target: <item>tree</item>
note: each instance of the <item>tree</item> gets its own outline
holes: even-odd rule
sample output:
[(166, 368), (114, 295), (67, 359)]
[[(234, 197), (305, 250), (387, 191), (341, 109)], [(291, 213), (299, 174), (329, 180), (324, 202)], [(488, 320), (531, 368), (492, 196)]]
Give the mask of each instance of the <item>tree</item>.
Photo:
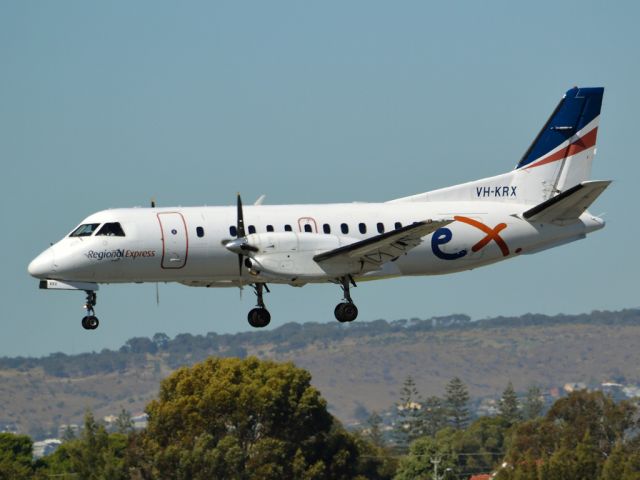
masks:
[[(601, 392), (589, 392), (584, 390), (571, 393), (568, 397), (557, 400), (544, 417), (540, 417), (516, 425), (512, 431), (506, 458), (513, 467), (513, 475), (500, 477), (516, 479), (525, 475), (523, 466), (527, 459), (534, 459), (541, 464), (539, 471), (540, 476), (546, 480), (596, 479), (607, 480), (614, 478), (625, 478), (632, 452), (639, 451), (640, 439), (637, 435), (635, 418), (639, 409), (627, 400), (616, 404), (612, 399)], [(636, 471), (630, 478), (637, 480), (640, 476)], [(621, 463), (624, 458), (626, 464)]]
[(65, 429), (64, 430), (62, 438), (63, 441), (66, 442), (76, 439), (76, 435), (73, 429), (70, 425), (67, 425)]
[(499, 408), (500, 416), (511, 426), (521, 420), (521, 414), (519, 408), (519, 402), (511, 381), (509, 381), (507, 386), (503, 393), (499, 403)]
[(162, 332), (157, 332), (159, 333), (154, 334), (152, 338), (152, 342), (155, 344), (158, 349), (163, 349), (167, 346), (170, 341), (170, 337), (166, 334)]
[(32, 478), (33, 467), (32, 462), (33, 443), (29, 437), (25, 435), (17, 435), (10, 433), (0, 433), (0, 480), (18, 480)]
[(122, 409), (115, 422), (116, 430), (119, 433), (124, 434), (128, 434), (132, 432), (134, 428), (134, 423), (131, 416), (130, 412), (129, 412), (123, 408)]
[(400, 394), (400, 400), (397, 405), (397, 410), (398, 416), (396, 422), (394, 433), (396, 444), (402, 448), (406, 448), (410, 443), (423, 434), (421, 422), (421, 406), (418, 391), (415, 382), (409, 374), (405, 379)]
[(367, 436), (373, 445), (379, 448), (383, 448), (385, 445), (384, 437), (382, 429), (383, 423), (382, 417), (375, 411), (367, 418)]
[(447, 426), (447, 413), (442, 398), (435, 396), (431, 396), (426, 398), (422, 405), (422, 419), (421, 421), (424, 435), (435, 436), (437, 432)]
[(465, 472), (474, 473), (483, 473), (490, 472), (503, 461), (504, 455), (505, 438), (509, 429), (509, 424), (501, 417), (486, 417), (477, 418), (466, 430), (460, 432), (459, 439), (456, 448), (465, 455), (461, 456), (458, 463), (459, 467)]
[(629, 453), (625, 447), (624, 442), (618, 442), (605, 462), (602, 471), (601, 480), (619, 480), (623, 478), (625, 463)]
[(469, 421), (469, 412), (468, 405), (470, 398), (467, 388), (459, 377), (454, 377), (448, 384), (446, 388), (445, 405), (446, 406), (450, 425), (459, 430), (465, 428)]
[(126, 435), (116, 433), (109, 435), (106, 431), (105, 427), (96, 421), (91, 411), (86, 411), (84, 419), (84, 427), (79, 437), (65, 442), (52, 454), (43, 459), (43, 470), (46, 476), (56, 476), (73, 475), (78, 478), (89, 480), (96, 480), (109, 479), (118, 480), (128, 478), (125, 465), (125, 459), (128, 440)]
[(358, 477), (358, 480), (371, 479), (389, 479), (393, 478), (397, 469), (398, 461), (390, 449), (384, 446), (377, 446), (365, 436), (354, 434), (360, 455), (359, 454), (357, 471), (363, 478)]
[(450, 428), (446, 428), (438, 432), (435, 437), (423, 437), (418, 439), (412, 443), (408, 455), (402, 458), (399, 465), (395, 480), (409, 480), (421, 478), (433, 478), (434, 465), (432, 461), (438, 461), (438, 467), (440, 474), (450, 468), (451, 473), (456, 474), (458, 470), (457, 460), (459, 451), (457, 450), (456, 446), (460, 432)]
[(523, 403), (523, 416), (525, 420), (531, 420), (538, 417), (542, 414), (544, 407), (544, 402), (540, 388), (537, 386), (533, 385), (528, 388), (527, 393)]
[(555, 402), (547, 414), (546, 419), (560, 427), (563, 433), (562, 437), (566, 444), (575, 447), (580, 440), (588, 433), (594, 443), (606, 456), (610, 453), (618, 440), (624, 438), (626, 431), (634, 426), (634, 414), (638, 409), (630, 403), (625, 401), (617, 403), (610, 397), (599, 391), (590, 392), (584, 390), (573, 392), (568, 396)]
[(361, 449), (355, 437), (345, 431), (328, 412), (326, 402), (310, 384), (311, 374), (291, 364), (262, 361), (252, 357), (245, 359), (212, 357), (189, 368), (179, 369), (162, 382), (159, 397), (147, 406), (149, 421), (147, 429), (138, 437), (129, 462), (131, 472), (144, 478), (204, 479), (217, 478), (242, 479), (285, 479), (289, 478), (340, 479), (357, 478), (359, 474)]

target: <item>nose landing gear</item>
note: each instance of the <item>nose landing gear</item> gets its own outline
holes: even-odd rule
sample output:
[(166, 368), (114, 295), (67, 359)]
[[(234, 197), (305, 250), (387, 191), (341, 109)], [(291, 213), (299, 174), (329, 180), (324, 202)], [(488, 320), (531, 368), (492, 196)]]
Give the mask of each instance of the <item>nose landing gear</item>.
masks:
[(84, 306), (87, 314), (82, 319), (81, 323), (83, 328), (87, 330), (93, 330), (99, 327), (99, 321), (95, 314), (94, 307), (97, 301), (97, 296), (95, 291), (91, 290), (86, 290), (86, 302)]
[(257, 283), (253, 286), (257, 299), (257, 307), (251, 310), (248, 315), (248, 321), (251, 326), (255, 328), (261, 328), (265, 327), (270, 323), (271, 317), (269, 311), (267, 310), (263, 300), (263, 289), (269, 290), (265, 283)]
[(356, 286), (355, 282), (351, 276), (346, 276), (339, 279), (343, 293), (345, 302), (340, 303), (335, 307), (334, 314), (337, 320), (342, 323), (354, 321), (358, 314), (358, 310), (350, 295), (350, 284)]

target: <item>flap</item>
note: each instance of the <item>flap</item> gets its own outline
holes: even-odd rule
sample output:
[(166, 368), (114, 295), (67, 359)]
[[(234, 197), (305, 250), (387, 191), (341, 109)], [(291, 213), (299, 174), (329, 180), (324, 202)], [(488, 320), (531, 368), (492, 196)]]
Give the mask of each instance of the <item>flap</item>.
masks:
[(359, 260), (363, 262), (379, 265), (392, 260), (407, 252), (421, 243), (423, 237), (454, 221), (450, 219), (441, 221), (427, 220), (414, 223), (410, 225), (341, 247), (314, 256), (315, 262), (322, 262), (330, 260), (335, 261), (343, 260), (348, 261)]

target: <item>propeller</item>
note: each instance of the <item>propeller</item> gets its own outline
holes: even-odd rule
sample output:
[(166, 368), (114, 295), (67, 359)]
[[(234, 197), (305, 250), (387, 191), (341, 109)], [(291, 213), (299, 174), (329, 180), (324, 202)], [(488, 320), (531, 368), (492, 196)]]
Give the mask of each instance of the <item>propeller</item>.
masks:
[[(238, 239), (244, 239), (246, 235), (244, 224), (243, 209), (241, 197), (239, 191), (237, 194), (237, 222), (236, 235)], [(243, 254), (238, 252), (238, 268), (240, 277), (242, 277), (242, 272)], [(242, 245), (240, 245), (240, 249), (242, 250)]]
[(225, 247), (232, 252), (236, 253), (238, 256), (238, 269), (239, 275), (242, 279), (243, 267), (242, 269), (244, 258), (247, 252), (257, 252), (258, 248), (249, 244), (247, 240), (244, 222), (243, 208), (240, 193), (237, 193), (237, 214), (236, 235), (236, 239), (229, 241), (225, 244)]

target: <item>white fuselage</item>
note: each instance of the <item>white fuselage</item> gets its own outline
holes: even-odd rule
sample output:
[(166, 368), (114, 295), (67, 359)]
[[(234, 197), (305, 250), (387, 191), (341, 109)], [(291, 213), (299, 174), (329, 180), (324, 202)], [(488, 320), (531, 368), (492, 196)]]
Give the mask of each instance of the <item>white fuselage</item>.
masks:
[[(531, 253), (582, 238), (588, 233), (603, 227), (604, 222), (586, 212), (576, 221), (568, 225), (537, 224), (524, 220), (518, 215), (529, 206), (516, 203), (466, 201), (436, 202), (404, 202), (309, 205), (264, 205), (244, 207), (244, 221), (248, 233), (291, 232), (287, 238), (313, 238), (319, 241), (304, 244), (320, 253), (324, 250), (323, 236), (341, 244), (348, 244), (427, 219), (454, 219), (447, 227), (423, 238), (421, 244), (396, 260), (384, 263), (379, 268), (352, 274), (356, 280), (378, 279), (395, 276), (444, 274), (471, 269), (523, 254)], [(119, 222), (125, 236), (97, 235), (99, 225), (90, 236), (67, 236), (38, 256), (28, 268), (35, 277), (68, 281), (102, 283), (145, 282), (178, 282), (193, 286), (223, 287), (258, 282), (299, 284), (333, 281), (330, 274), (278, 278), (253, 276), (245, 270), (239, 273), (237, 256), (224, 247), (227, 242), (235, 238), (232, 234), (236, 221), (236, 207), (178, 207), (174, 208), (136, 208), (105, 210), (89, 216), (81, 223), (102, 225), (111, 222)]]
[(514, 169), (502, 174), (381, 203), (264, 206), (260, 204), (243, 208), (239, 193), (235, 207), (147, 208), (106, 210), (89, 216), (70, 234), (34, 259), (28, 267), (30, 274), (41, 279), (40, 288), (85, 290), (87, 297), (82, 327), (95, 330), (99, 322), (94, 313), (98, 283), (153, 282), (179, 282), (189, 286), (226, 287), (253, 284), (258, 305), (248, 313), (248, 322), (255, 327), (265, 327), (271, 320), (262, 297), (268, 282), (300, 286), (308, 283), (335, 282), (342, 288), (344, 300), (333, 311), (340, 323), (354, 321), (358, 312), (348, 290), (359, 281), (401, 276), (436, 275), (468, 270), (524, 254), (533, 253), (584, 238), (589, 233), (604, 227), (604, 222), (586, 210), (612, 182), (604, 180), (589, 180), (595, 152), (604, 88), (600, 87), (569, 89)]

